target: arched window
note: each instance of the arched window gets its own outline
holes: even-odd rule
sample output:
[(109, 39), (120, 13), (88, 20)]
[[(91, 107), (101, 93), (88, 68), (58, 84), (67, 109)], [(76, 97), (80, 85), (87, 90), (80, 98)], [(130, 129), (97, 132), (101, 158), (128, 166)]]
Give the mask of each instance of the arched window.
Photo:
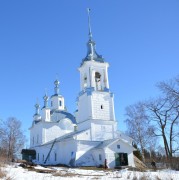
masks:
[(96, 90), (102, 90), (101, 85), (101, 74), (99, 72), (95, 72), (95, 80), (96, 86)]

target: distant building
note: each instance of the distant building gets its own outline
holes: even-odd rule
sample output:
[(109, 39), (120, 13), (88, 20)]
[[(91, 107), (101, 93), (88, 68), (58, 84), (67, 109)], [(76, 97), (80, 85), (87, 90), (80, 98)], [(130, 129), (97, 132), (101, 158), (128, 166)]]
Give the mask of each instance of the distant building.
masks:
[(71, 166), (102, 166), (106, 163), (109, 168), (128, 165), (130, 166), (134, 166), (133, 148), (132, 144), (133, 140), (129, 137), (117, 130), (117, 122), (115, 117), (114, 102), (114, 96), (109, 87), (108, 70), (109, 65), (102, 56), (98, 55), (95, 49), (95, 43), (92, 37), (91, 29), (89, 23), (89, 39), (87, 43), (87, 56), (83, 59), (79, 68), (80, 76), (80, 92), (77, 99), (77, 110), (74, 115), (73, 115), (66, 111), (64, 97), (59, 92), (59, 81), (55, 80), (54, 96), (53, 94), (50, 98), (51, 107), (48, 107), (48, 102), (49, 98), (46, 94), (44, 97), (44, 105), (40, 112), (40, 107), (38, 103), (35, 106), (36, 112), (33, 118), (33, 122), (30, 128), (30, 149), (36, 151), (36, 163), (41, 164), (46, 164), (50, 165), (63, 164)]

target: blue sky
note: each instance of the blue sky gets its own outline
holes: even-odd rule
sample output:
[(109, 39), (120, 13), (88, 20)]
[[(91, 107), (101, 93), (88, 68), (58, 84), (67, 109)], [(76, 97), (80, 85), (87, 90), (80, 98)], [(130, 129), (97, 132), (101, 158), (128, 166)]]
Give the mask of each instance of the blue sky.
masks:
[(97, 53), (103, 55), (106, 61), (110, 63), (109, 73), (110, 89), (115, 95), (115, 105), (116, 117), (119, 122), (119, 129), (125, 131), (126, 128), (123, 122), (125, 119), (125, 107), (138, 101), (157, 96), (159, 94), (155, 84), (160, 81), (172, 78), (179, 74), (179, 0), (117, 0), (52, 0), (31, 0), (27, 1), (21, 0), (1, 0), (0, 3), (0, 106), (0, 118), (5, 119), (11, 116), (15, 116), (22, 121), (23, 128), (28, 135), (28, 129), (32, 122), (32, 117), (35, 111), (34, 106), (38, 97), (42, 108), (43, 102), (42, 98), (46, 88), (49, 95), (53, 94), (54, 82), (57, 73), (60, 81), (60, 92), (65, 98), (68, 111), (73, 113), (76, 108), (75, 100), (80, 90), (79, 73), (77, 70), (86, 54), (86, 43), (88, 39), (87, 7), (91, 7), (91, 21), (93, 37), (96, 42)]

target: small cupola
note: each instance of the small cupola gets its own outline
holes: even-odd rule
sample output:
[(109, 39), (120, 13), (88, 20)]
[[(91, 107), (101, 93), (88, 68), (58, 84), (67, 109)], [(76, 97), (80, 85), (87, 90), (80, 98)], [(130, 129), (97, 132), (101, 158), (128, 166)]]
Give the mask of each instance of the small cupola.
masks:
[(48, 102), (49, 98), (46, 93), (44, 97), (43, 96), (44, 101), (44, 105), (43, 108), (47, 108), (48, 106)]
[(64, 99), (64, 97), (63, 96), (59, 94), (59, 86), (60, 82), (57, 80), (55, 80), (54, 83), (55, 87), (54, 88), (54, 95), (51, 96), (51, 110), (65, 110)]
[(44, 101), (44, 105), (42, 109), (42, 120), (45, 121), (50, 121), (50, 108), (48, 106), (48, 102), (49, 98), (46, 93), (44, 97), (43, 96)]
[(35, 113), (33, 117), (35, 121), (37, 121), (41, 120), (40, 111), (40, 104), (39, 106), (38, 101), (35, 105)]

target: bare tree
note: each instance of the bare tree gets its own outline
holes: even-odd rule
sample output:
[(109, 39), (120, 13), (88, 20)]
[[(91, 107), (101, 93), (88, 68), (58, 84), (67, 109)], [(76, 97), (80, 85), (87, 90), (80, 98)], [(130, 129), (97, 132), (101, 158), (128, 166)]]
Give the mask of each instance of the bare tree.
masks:
[(147, 105), (146, 107), (147, 107), (149, 111), (149, 115), (150, 119), (154, 122), (156, 128), (154, 132), (156, 136), (158, 136), (162, 137), (165, 150), (165, 151), (167, 158), (171, 158), (176, 151), (179, 151), (179, 100), (179, 78), (175, 78), (177, 79), (171, 80), (168, 82), (162, 82), (158, 84), (159, 89), (163, 92), (162, 97), (154, 100), (150, 100)]
[(133, 105), (127, 107), (126, 110), (127, 119), (125, 121), (127, 125), (127, 134), (132, 137), (135, 141), (135, 142), (140, 149), (142, 153), (143, 162), (144, 161), (145, 161), (144, 151), (148, 148), (151, 150), (152, 149), (151, 146), (150, 146), (153, 139), (153, 134), (154, 128), (150, 123), (148, 116), (147, 116), (145, 108), (144, 103), (140, 102)]
[(1, 134), (1, 147), (7, 151), (7, 156), (9, 160), (13, 160), (18, 152), (23, 148), (25, 141), (25, 137), (21, 129), (21, 122), (15, 118), (14, 117), (10, 117), (12, 118), (8, 118), (6, 121), (5, 120), (1, 126), (2, 133)]
[(177, 104), (179, 100), (179, 76), (177, 76), (177, 77), (166, 82), (164, 81), (165, 82), (161, 82), (157, 85), (160, 90), (171, 99), (176, 101)]

